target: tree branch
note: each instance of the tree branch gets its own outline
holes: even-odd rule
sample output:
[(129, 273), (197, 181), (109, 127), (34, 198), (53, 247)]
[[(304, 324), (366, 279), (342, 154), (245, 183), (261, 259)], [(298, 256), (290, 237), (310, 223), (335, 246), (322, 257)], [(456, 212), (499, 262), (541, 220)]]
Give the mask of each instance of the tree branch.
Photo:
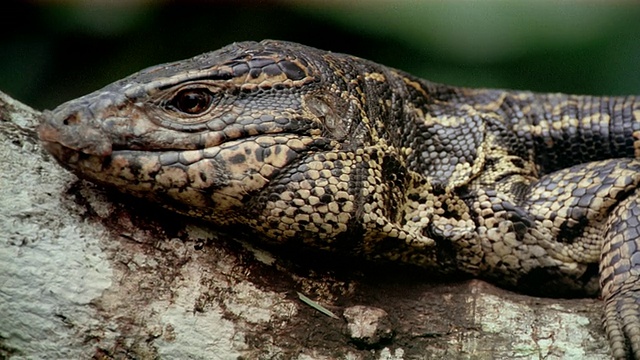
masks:
[[(171, 214), (150, 205), (102, 190), (67, 173), (42, 150), (33, 132), (41, 114), (0, 93), (0, 330), (0, 358), (133, 358), (138, 359), (169, 358), (304, 358), (402, 359), (439, 358), (507, 359), (517, 358), (575, 359), (607, 359), (609, 349), (601, 327), (602, 303), (593, 299), (558, 300), (529, 297), (508, 292), (479, 281), (434, 283), (423, 280), (425, 275), (391, 267), (377, 270), (378, 265), (350, 268), (344, 264), (334, 267), (331, 255), (318, 255), (320, 267), (302, 265), (290, 256), (258, 250), (245, 242), (243, 236), (220, 233), (205, 224)], [(297, 298), (298, 291), (337, 315), (339, 319), (328, 317)]]

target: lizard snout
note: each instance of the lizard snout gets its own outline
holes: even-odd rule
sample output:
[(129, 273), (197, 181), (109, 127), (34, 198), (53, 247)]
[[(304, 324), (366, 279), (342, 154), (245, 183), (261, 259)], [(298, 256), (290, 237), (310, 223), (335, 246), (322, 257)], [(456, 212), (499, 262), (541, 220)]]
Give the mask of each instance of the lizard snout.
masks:
[[(38, 127), (37, 131), (39, 139), (43, 142), (46, 149), (52, 152), (58, 158), (59, 151), (53, 152), (52, 149), (62, 146), (62, 147), (89, 155), (104, 157), (111, 155), (112, 151), (112, 143), (108, 136), (102, 131), (90, 125), (91, 114), (85, 114), (89, 109), (73, 109), (70, 111), (64, 108), (64, 104), (57, 109), (52, 111), (48, 110), (43, 113), (43, 123)], [(52, 144), (60, 145), (54, 147)]]

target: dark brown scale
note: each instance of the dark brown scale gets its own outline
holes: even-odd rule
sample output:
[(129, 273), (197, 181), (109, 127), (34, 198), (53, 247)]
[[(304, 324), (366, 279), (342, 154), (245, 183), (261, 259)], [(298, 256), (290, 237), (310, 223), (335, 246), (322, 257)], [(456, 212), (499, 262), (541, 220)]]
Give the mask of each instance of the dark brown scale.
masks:
[(303, 79), (306, 75), (303, 69), (302, 69), (297, 65), (290, 61), (281, 61), (277, 63), (277, 64), (281, 70), (289, 79), (294, 80), (299, 80)]
[(248, 73), (250, 69), (246, 62), (239, 62), (237, 63), (233, 63), (229, 65), (233, 68), (232, 69), (234, 77), (240, 77)]
[(269, 76), (275, 76), (282, 73), (282, 71), (278, 65), (274, 63), (272, 64), (267, 65), (263, 67), (262, 68), (262, 72)]
[(262, 69), (268, 66), (273, 65), (274, 65), (275, 62), (273, 58), (263, 58), (257, 57), (251, 59), (247, 61), (248, 66), (252, 69)]

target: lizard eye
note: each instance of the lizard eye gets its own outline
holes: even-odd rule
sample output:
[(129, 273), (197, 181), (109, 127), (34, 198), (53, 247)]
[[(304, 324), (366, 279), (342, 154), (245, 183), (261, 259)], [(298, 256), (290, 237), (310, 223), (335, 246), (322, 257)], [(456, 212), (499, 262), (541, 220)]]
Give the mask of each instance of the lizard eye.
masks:
[(210, 107), (213, 101), (213, 96), (208, 89), (200, 88), (193, 88), (191, 89), (186, 89), (179, 92), (173, 98), (170, 103), (171, 107), (181, 112), (191, 115), (198, 115), (207, 111)]

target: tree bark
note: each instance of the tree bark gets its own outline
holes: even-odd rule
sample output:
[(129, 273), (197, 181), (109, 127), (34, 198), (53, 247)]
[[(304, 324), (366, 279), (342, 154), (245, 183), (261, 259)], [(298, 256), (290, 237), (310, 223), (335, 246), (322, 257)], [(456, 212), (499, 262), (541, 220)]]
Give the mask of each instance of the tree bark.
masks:
[[(443, 281), (413, 269), (339, 260), (327, 254), (298, 254), (254, 245), (240, 230), (222, 232), (206, 224), (172, 214), (153, 205), (112, 193), (80, 180), (64, 170), (41, 148), (34, 133), (40, 113), (0, 93), (0, 358), (221, 359), (609, 359), (609, 349), (601, 325), (602, 303), (595, 299), (545, 299), (516, 294), (476, 280)], [(338, 318), (328, 317), (299, 299), (298, 291), (334, 313)]]

